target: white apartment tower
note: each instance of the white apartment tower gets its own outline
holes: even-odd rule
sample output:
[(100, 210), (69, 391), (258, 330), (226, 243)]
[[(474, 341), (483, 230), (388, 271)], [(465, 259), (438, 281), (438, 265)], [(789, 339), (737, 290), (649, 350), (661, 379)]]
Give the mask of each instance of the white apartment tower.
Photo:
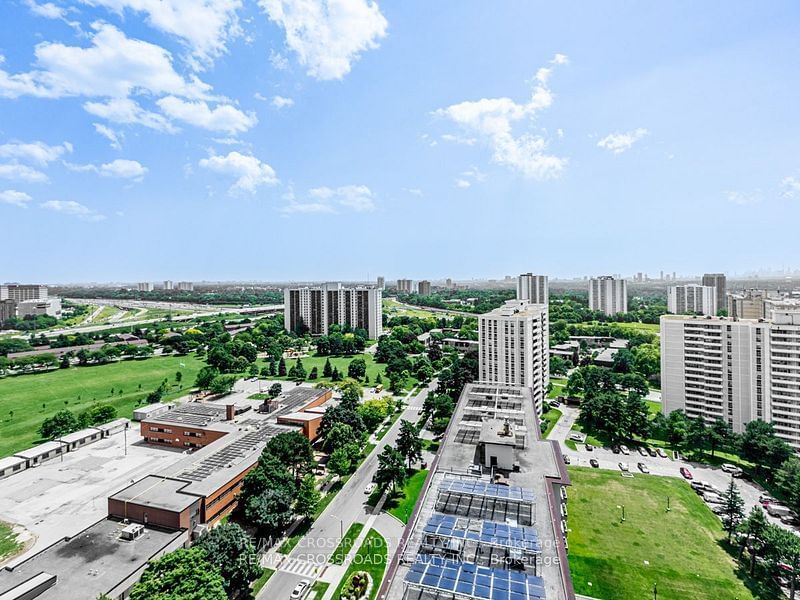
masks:
[(713, 316), (717, 315), (716, 288), (712, 286), (705, 286), (694, 284), (687, 284), (685, 285), (676, 285), (668, 287), (667, 294), (667, 300), (668, 312), (675, 314), (685, 314), (689, 313)]
[(497, 383), (526, 387), (531, 389), (537, 413), (541, 414), (542, 404), (545, 398), (549, 381), (549, 329), (547, 305), (533, 304), (525, 300), (510, 300), (496, 310), (479, 315), (479, 381)]
[(602, 276), (589, 280), (589, 309), (596, 311), (601, 311), (610, 316), (619, 313), (627, 313), (627, 280), (614, 278), (613, 276)]
[(163, 286), (164, 290), (168, 291), (173, 289), (174, 286), (173, 281), (169, 280), (165, 280)]
[(153, 284), (150, 282), (141, 282), (137, 284), (137, 290), (141, 292), (152, 292), (154, 288)]
[(5, 284), (0, 286), (0, 300), (13, 300), (17, 302), (22, 302), (32, 300), (48, 300), (48, 286), (36, 284)]
[(412, 289), (412, 281), (409, 279), (397, 279), (397, 291), (400, 293), (411, 293)]
[(535, 275), (531, 273), (526, 273), (518, 276), (517, 281), (516, 300), (526, 300), (535, 304), (548, 304), (549, 298), (549, 289), (548, 276), (544, 275)]
[(747, 422), (758, 419), (773, 423), (778, 436), (800, 452), (800, 312), (774, 310), (770, 320), (735, 320), (723, 318), (662, 316), (661, 321), (661, 336), (662, 408), (665, 414), (681, 408), (690, 416), (701, 416), (709, 422), (719, 418), (729, 423), (735, 432), (742, 432)]
[(374, 286), (362, 286), (346, 287), (339, 283), (327, 283), (319, 286), (284, 289), (284, 318), (286, 331), (294, 331), (306, 327), (311, 335), (327, 335), (331, 324), (348, 325), (354, 329), (359, 328), (367, 331), (371, 339), (376, 339), (382, 335), (382, 291)]

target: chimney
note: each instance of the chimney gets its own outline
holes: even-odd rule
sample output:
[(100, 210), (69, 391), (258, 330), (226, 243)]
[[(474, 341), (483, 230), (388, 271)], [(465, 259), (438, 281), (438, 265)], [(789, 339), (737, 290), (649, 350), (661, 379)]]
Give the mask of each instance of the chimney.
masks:
[(226, 420), (229, 421), (233, 420), (235, 415), (235, 405), (233, 404), (227, 404), (226, 407)]

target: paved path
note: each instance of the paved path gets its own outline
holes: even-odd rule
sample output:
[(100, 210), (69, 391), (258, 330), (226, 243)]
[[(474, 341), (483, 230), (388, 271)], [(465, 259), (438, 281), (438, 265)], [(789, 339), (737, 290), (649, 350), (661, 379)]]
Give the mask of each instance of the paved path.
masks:
[[(412, 397), (410, 393), (404, 399), (404, 412), (364, 461), (359, 469), (352, 475), (343, 488), (314, 523), (306, 535), (289, 554), (289, 558), (311, 563), (317, 567), (310, 577), (296, 573), (298, 563), (290, 563), (276, 551), (279, 543), (262, 557), (262, 565), (277, 569), (257, 597), (260, 600), (288, 598), (293, 588), (303, 579), (327, 581), (331, 583), (327, 596), (333, 593), (347, 567), (327, 563), (330, 556), (337, 547), (342, 536), (355, 521), (366, 524), (353, 548), (353, 552), (357, 551), (361, 541), (372, 526), (384, 535), (400, 537), (395, 531), (402, 532), (402, 525), (398, 523), (396, 531), (386, 519), (391, 517), (379, 514), (384, 499), (374, 508), (366, 504), (367, 496), (364, 492), (366, 485), (371, 481), (377, 469), (377, 457), (386, 445), (394, 445), (399, 433), (401, 419), (417, 422), (424, 400), (429, 392), (435, 390), (438, 383), (436, 379)], [(283, 570), (284, 563), (290, 570)]]

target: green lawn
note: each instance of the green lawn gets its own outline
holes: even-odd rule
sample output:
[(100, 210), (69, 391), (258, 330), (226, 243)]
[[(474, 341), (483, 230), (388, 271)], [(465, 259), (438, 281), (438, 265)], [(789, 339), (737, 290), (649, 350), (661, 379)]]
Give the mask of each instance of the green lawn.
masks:
[(375, 529), (370, 529), (365, 539), (341, 580), (333, 596), (333, 600), (338, 600), (341, 596), (342, 589), (353, 573), (360, 571), (366, 571), (371, 575), (373, 582), (372, 588), (368, 600), (374, 600), (379, 589), (388, 560), (388, 548), (385, 540)]
[[(623, 478), (616, 472), (569, 467), (572, 487), (569, 491), (569, 563), (576, 592), (605, 600), (640, 600), (651, 597), (656, 583), (659, 600), (750, 599), (754, 597), (738, 577), (736, 563), (720, 544), (725, 537), (719, 520), (684, 481), (673, 478), (636, 474), (634, 478)], [(621, 508), (624, 504), (626, 521), (621, 522)], [(670, 500), (670, 513), (665, 510), (668, 496)]]
[[(37, 431), (44, 419), (65, 408), (77, 413), (96, 403), (109, 403), (116, 407), (119, 416), (131, 418), (134, 407), (166, 377), (171, 386), (165, 399), (169, 400), (188, 393), (199, 370), (204, 364), (193, 355), (183, 356), (154, 357), (142, 360), (130, 360), (98, 366), (76, 367), (39, 373), (21, 375), (0, 379), (0, 458), (32, 446), (41, 441)], [(182, 389), (175, 383), (176, 371), (183, 372)]]
[(542, 439), (545, 439), (549, 435), (556, 423), (560, 419), (562, 412), (555, 408), (551, 408), (550, 410), (542, 415), (542, 419), (544, 419), (547, 423), (547, 427), (542, 434)]
[(17, 537), (13, 532), (12, 526), (0, 521), (0, 561), (9, 556), (13, 555), (19, 551), (22, 545), (21, 543), (17, 541)]
[(318, 581), (313, 584), (309, 596), (309, 600), (321, 599), (324, 595), (331, 583), (322, 581)]
[(348, 529), (344, 536), (328, 561), (341, 566), (343, 564), (345, 559), (354, 546), (355, 541), (358, 537), (364, 527), (364, 523), (354, 522)]
[(250, 598), (255, 598), (267, 582), (274, 574), (275, 570), (267, 568), (264, 568), (261, 576), (251, 584), (251, 593)]
[(433, 318), (437, 319), (442, 315), (422, 308), (408, 308), (404, 305), (402, 305), (392, 298), (383, 298), (383, 311), (386, 312), (389, 317), (396, 316), (402, 316), (417, 317), (422, 319)]
[[(413, 511), (429, 470), (422, 469), (418, 470), (408, 470), (408, 476), (403, 489), (389, 495), (382, 509), (391, 514), (404, 523), (407, 523)], [(372, 506), (376, 506), (384, 491), (378, 487), (368, 498), (367, 503)]]
[[(307, 374), (316, 366), (318, 370), (319, 375), (317, 380), (313, 380), (312, 383), (321, 382), (331, 383), (330, 379), (322, 376), (323, 371), (326, 360), (330, 360), (332, 368), (336, 367), (343, 377), (347, 377), (347, 371), (349, 363), (355, 358), (364, 358), (367, 368), (367, 374), (370, 380), (369, 386), (374, 386), (377, 375), (380, 374), (383, 380), (383, 384), (386, 388), (389, 383), (388, 379), (385, 375), (386, 364), (374, 362), (374, 357), (370, 354), (359, 354), (351, 356), (310, 356), (301, 359)], [(297, 359), (286, 359), (287, 372), (295, 363)], [(259, 360), (259, 367), (266, 366), (267, 362), (263, 360)], [(270, 379), (280, 379), (287, 380), (289, 377), (276, 377)]]
[(555, 378), (551, 378), (552, 388), (546, 397), (551, 399), (565, 394), (564, 388), (567, 382), (567, 379)]

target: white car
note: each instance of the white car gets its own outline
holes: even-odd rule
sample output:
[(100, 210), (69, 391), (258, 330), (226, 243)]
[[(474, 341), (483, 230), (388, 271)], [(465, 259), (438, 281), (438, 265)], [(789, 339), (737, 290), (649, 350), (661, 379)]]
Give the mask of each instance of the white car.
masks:
[(377, 488), (377, 484), (375, 482), (372, 482), (368, 483), (364, 490), (365, 495), (366, 494), (370, 494)]
[(663, 458), (667, 458), (668, 456), (666, 452), (661, 448), (660, 447), (656, 449), (656, 451), (659, 457)]
[(619, 448), (620, 452), (624, 455), (628, 455), (630, 454), (630, 450), (624, 445), (620, 445)]
[(293, 590), (290, 595), (290, 599), (298, 599), (303, 597), (308, 590), (310, 584), (310, 580), (302, 580)]
[(741, 468), (735, 465), (729, 463), (725, 463), (721, 465), (721, 469), (725, 472), (730, 474), (735, 477), (740, 477), (743, 473)]

